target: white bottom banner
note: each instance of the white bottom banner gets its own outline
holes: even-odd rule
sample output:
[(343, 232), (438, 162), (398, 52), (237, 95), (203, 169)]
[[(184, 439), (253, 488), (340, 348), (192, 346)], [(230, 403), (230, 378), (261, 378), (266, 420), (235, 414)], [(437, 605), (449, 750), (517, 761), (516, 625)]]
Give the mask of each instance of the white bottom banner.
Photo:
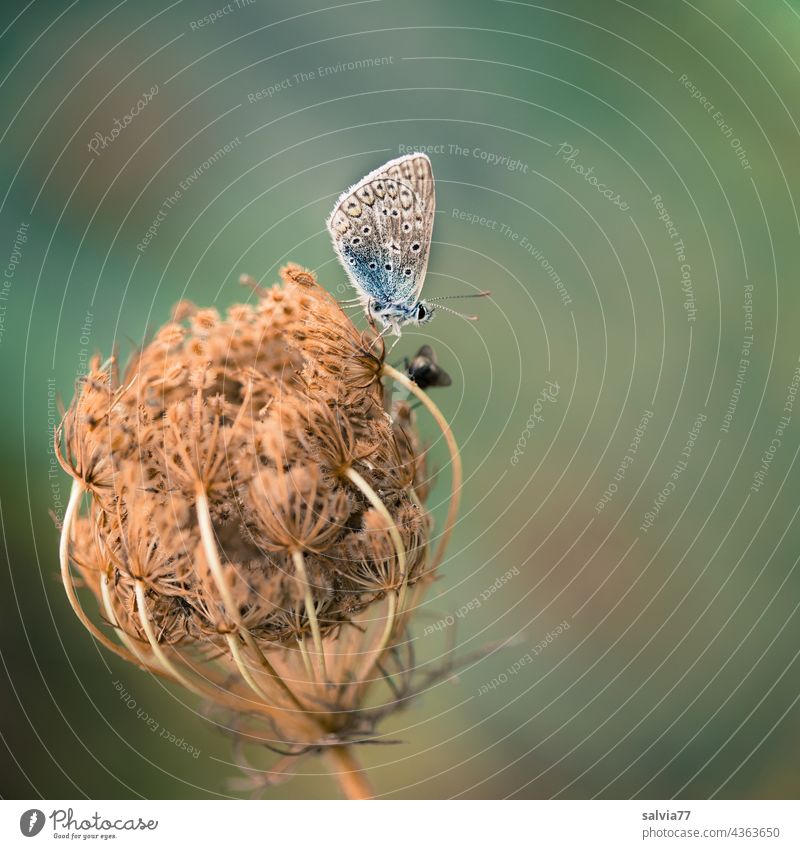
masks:
[(0, 802), (0, 846), (34, 846), (30, 841), (115, 841), (115, 845), (166, 846), (230, 846), (240, 839), (262, 846), (293, 845), (308, 847), (323, 841), (338, 847), (352, 842), (382, 849), (453, 846), (482, 847), (503, 845), (585, 847), (679, 846), (800, 847), (800, 803), (793, 801), (382, 801), (352, 803), (329, 801), (4, 801)]

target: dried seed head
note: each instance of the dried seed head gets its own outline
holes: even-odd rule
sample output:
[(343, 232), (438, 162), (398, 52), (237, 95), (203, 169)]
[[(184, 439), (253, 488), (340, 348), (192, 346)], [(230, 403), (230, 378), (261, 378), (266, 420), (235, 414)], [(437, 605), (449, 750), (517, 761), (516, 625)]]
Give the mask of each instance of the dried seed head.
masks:
[[(158, 641), (171, 645), (213, 645), (227, 653), (230, 634), (255, 638), (262, 647), (295, 645), (297, 637), (334, 635), (388, 591), (412, 584), (423, 574), (429, 524), (416, 483), (424, 479), (419, 443), (410, 416), (390, 425), (382, 409), (383, 344), (372, 333), (362, 334), (307, 270), (291, 264), (281, 271), (283, 285), (257, 291), (257, 304), (235, 304), (225, 315), (183, 301), (149, 343), (132, 358), (122, 381), (95, 359), (60, 427), (62, 465), (90, 493), (90, 504), (73, 524), (70, 556), (112, 620), (129, 637), (147, 646), (142, 616), (149, 618)], [(137, 584), (144, 592), (146, 612), (137, 608)], [(386, 513), (375, 510), (372, 495), (384, 501)]]

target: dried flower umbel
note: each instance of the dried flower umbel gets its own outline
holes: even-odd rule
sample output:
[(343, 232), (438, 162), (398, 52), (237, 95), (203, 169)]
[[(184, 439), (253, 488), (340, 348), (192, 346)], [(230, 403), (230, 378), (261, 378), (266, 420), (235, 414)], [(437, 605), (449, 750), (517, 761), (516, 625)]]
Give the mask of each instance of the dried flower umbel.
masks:
[[(301, 753), (325, 752), (347, 796), (363, 798), (372, 794), (351, 745), (373, 739), (376, 721), (402, 704), (412, 692), (413, 663), (403, 653), (410, 616), (439, 564), (455, 519), (462, 472), (449, 426), (424, 392), (384, 361), (383, 340), (372, 332), (360, 333), (310, 273), (293, 264), (282, 270), (283, 286), (257, 290), (258, 303), (232, 306), (226, 316), (184, 302), (120, 375), (115, 361), (94, 360), (60, 426), (56, 439), (62, 466), (74, 478), (60, 543), (61, 573), (68, 598), (80, 620), (103, 645), (142, 668), (179, 683), (235, 716), (240, 740), (260, 741), (285, 755), (271, 772), (288, 774)], [(429, 551), (431, 520), (424, 506), (427, 490), (423, 452), (407, 405), (386, 414), (384, 383), (392, 379), (414, 392), (436, 419), (450, 448), (453, 485), (447, 519), (434, 554)], [(85, 613), (73, 583), (71, 563), (94, 594), (107, 627), (99, 627)], [(367, 707), (367, 694), (383, 681), (391, 695), (380, 706)]]

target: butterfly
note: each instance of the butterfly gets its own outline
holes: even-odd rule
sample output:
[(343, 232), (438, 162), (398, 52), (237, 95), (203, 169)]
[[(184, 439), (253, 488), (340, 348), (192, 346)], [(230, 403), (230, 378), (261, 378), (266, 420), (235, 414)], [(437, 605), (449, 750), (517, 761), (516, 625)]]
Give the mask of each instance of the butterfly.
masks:
[(337, 254), (369, 317), (376, 319), (382, 328), (399, 336), (403, 325), (410, 323), (420, 325), (431, 321), (435, 307), (420, 298), (428, 263), (435, 209), (435, 189), (431, 163), (425, 154), (413, 153), (391, 160), (368, 174), (339, 197), (326, 223)]

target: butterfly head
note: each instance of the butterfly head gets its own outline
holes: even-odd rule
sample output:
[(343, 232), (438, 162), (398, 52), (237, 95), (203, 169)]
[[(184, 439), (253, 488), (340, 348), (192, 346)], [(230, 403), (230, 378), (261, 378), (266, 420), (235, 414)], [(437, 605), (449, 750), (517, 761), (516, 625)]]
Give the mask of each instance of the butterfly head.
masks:
[(412, 305), (392, 304), (382, 306), (373, 301), (368, 304), (368, 313), (376, 318), (383, 327), (391, 327), (391, 332), (399, 336), (402, 326), (410, 324), (419, 326), (428, 323), (433, 317), (435, 310), (435, 306), (427, 301), (418, 301)]
[(427, 323), (432, 319), (435, 309), (433, 305), (425, 301), (420, 301), (411, 309), (408, 322), (417, 325), (423, 325)]

